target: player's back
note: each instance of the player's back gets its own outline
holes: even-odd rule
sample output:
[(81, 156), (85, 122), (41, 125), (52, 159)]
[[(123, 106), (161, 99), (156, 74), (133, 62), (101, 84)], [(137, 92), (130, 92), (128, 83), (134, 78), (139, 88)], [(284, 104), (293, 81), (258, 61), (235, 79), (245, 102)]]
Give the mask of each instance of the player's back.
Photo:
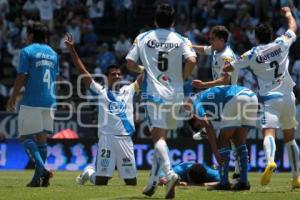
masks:
[(20, 55), (20, 64), (18, 72), (27, 74), (27, 78), (25, 86), (25, 92), (22, 100), (21, 105), (36, 107), (44, 107), (48, 108), (51, 107), (55, 107), (56, 101), (56, 88), (55, 83), (59, 68), (58, 57), (56, 53), (52, 48), (45, 44), (34, 43), (22, 49)]
[(292, 91), (295, 84), (292, 79), (290, 75), (288, 70), (289, 64), (289, 60), (288, 56), (289, 52), (289, 48), (291, 44), (289, 36), (289, 31), (283, 36), (277, 38), (274, 42), (267, 44), (258, 46), (252, 49), (246, 56), (248, 56), (250, 61), (250, 66), (257, 78), (259, 86), (259, 92), (262, 96), (271, 94), (274, 92), (279, 92), (284, 94)]
[(165, 101), (175, 101), (182, 100), (183, 96), (183, 75), (182, 71), (183, 65), (183, 58), (186, 54), (187, 45), (188, 41), (184, 38), (178, 34), (169, 30), (165, 29), (157, 29), (142, 34), (137, 37), (138, 42), (139, 52), (140, 58), (145, 68), (146, 73), (143, 85), (142, 92), (146, 92), (150, 96), (158, 97)]

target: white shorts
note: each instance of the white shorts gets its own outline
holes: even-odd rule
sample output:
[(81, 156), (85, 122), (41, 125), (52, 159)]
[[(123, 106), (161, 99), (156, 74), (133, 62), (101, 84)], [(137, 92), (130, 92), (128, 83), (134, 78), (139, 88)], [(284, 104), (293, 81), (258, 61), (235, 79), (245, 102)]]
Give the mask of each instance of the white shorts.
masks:
[(123, 136), (105, 135), (101, 135), (99, 139), (98, 148), (97, 158), (96, 163), (96, 176), (112, 177), (114, 171), (116, 166), (118, 170), (119, 176), (125, 179), (130, 179), (135, 178), (137, 173), (136, 171), (136, 167), (134, 153), (133, 143), (130, 136)]
[(182, 117), (181, 116), (179, 111), (182, 104), (159, 104), (148, 102), (145, 105), (145, 110), (149, 127), (151, 131), (154, 127), (169, 130), (173, 130), (177, 128), (177, 120)]
[(35, 134), (41, 133), (45, 132), (51, 134), (53, 133), (53, 127), (54, 121), (52, 117), (53, 116), (51, 112), (53, 112), (54, 111), (50, 109), (34, 108), (36, 107), (25, 106), (21, 105), (20, 108), (18, 118), (18, 127), (19, 135), (21, 136)]
[(283, 130), (289, 129), (297, 127), (298, 123), (296, 119), (296, 112), (295, 97), (294, 93), (290, 93), (292, 94), (285, 95), (281, 97), (277, 97), (263, 102), (261, 111), (262, 113), (261, 120), (261, 124), (262, 128), (280, 128)]
[(219, 128), (243, 127), (255, 128), (257, 123), (258, 115), (258, 100), (256, 95), (251, 91), (252, 92), (247, 92), (243, 91), (238, 95), (234, 97), (226, 103), (222, 111), (221, 118), (221, 127)]

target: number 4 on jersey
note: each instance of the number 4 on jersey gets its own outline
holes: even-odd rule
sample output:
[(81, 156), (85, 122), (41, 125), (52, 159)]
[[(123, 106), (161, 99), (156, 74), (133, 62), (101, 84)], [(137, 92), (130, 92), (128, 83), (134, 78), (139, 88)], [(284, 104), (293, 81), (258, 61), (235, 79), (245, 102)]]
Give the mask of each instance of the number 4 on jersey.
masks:
[(46, 69), (43, 79), (43, 82), (47, 84), (49, 90), (50, 88), (50, 70), (48, 69)]

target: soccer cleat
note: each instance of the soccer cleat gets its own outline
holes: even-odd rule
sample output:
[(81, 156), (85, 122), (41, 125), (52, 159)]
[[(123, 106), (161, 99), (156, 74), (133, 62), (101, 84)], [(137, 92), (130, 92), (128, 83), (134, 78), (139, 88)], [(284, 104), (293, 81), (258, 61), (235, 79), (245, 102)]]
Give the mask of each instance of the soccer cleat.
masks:
[(40, 180), (33, 180), (29, 182), (26, 186), (27, 187), (41, 187), (41, 183)]
[(232, 175), (232, 179), (231, 184), (233, 184), (233, 185), (238, 183), (240, 180), (240, 174), (235, 173)]
[(208, 186), (207, 190), (231, 190), (231, 187), (229, 183), (225, 184), (226, 185), (222, 185), (219, 183), (217, 184)]
[(89, 179), (89, 173), (88, 173), (90, 169), (94, 170), (95, 169), (91, 166), (87, 166), (81, 174), (76, 177), (76, 183), (79, 185), (84, 185)]
[(179, 178), (177, 174), (175, 173), (171, 175), (171, 177), (166, 184), (166, 192), (165, 199), (173, 199), (175, 196), (175, 187), (179, 180)]
[(250, 190), (250, 186), (249, 182), (245, 183), (241, 182), (237, 182), (237, 183), (232, 185), (231, 189), (236, 191), (243, 190)]
[(154, 183), (153, 185), (149, 185), (144, 188), (142, 192), (142, 194), (143, 194), (150, 197), (155, 193), (157, 187)]
[(292, 189), (299, 189), (300, 187), (300, 178), (296, 178), (298, 179), (293, 179), (292, 182)]
[(207, 139), (207, 134), (205, 129), (203, 129), (205, 128), (201, 129), (197, 132), (194, 134), (193, 135), (193, 139), (196, 140), (200, 140)]
[(44, 187), (48, 187), (50, 184), (50, 178), (54, 177), (53, 176), (53, 173), (50, 171), (46, 169), (44, 169), (44, 174), (41, 178), (42, 181), (41, 186)]
[(274, 171), (276, 170), (277, 166), (275, 162), (270, 162), (272, 163), (269, 163), (265, 169), (261, 178), (261, 185), (264, 186), (268, 184), (269, 184), (269, 183), (271, 179), (271, 177)]

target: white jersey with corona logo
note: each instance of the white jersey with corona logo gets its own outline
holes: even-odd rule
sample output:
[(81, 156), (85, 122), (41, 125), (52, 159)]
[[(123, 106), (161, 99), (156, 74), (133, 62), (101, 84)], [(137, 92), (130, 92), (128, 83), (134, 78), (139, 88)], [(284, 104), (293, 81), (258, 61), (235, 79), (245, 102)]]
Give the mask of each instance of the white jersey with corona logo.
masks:
[(131, 135), (135, 130), (133, 112), (134, 114), (133, 102), (135, 93), (138, 89), (138, 86), (136, 82), (129, 85), (126, 85), (120, 88), (117, 92), (115, 91), (109, 90), (103, 86), (93, 81), (90, 86), (90, 88), (98, 97), (98, 136), (105, 135)]
[[(230, 46), (226, 46), (224, 50), (219, 52), (215, 51), (209, 51), (205, 52), (206, 54), (211, 55), (212, 55), (213, 59), (212, 60), (212, 74), (213, 80), (216, 80), (220, 78), (223, 72), (223, 68), (225, 64), (229, 63), (236, 60), (236, 56)], [(231, 81), (231, 83), (232, 85), (237, 84), (238, 74), (238, 70), (234, 70), (234, 71), (230, 73)]]
[(192, 49), (190, 41), (178, 34), (167, 29), (156, 29), (138, 35), (134, 42), (133, 46), (126, 58), (127, 59), (132, 60), (136, 62), (140, 61), (145, 68), (145, 74), (141, 91), (142, 91), (142, 98), (143, 98), (156, 103), (181, 102), (184, 96), (183, 91), (183, 64), (184, 60), (191, 56), (196, 57), (194, 50)]
[(232, 66), (237, 69), (246, 67), (250, 67), (257, 79), (259, 88), (259, 93), (261, 96), (265, 96), (273, 94), (273, 93), (288, 94), (292, 92), (295, 85), (290, 75), (288, 70), (289, 64), (289, 60), (288, 56), (289, 52), (289, 48), (296, 39), (296, 36), (294, 32), (288, 29), (285, 34), (277, 38), (271, 43), (264, 45), (260, 45), (251, 49), (251, 50), (245, 53), (236, 61), (231, 62)]

